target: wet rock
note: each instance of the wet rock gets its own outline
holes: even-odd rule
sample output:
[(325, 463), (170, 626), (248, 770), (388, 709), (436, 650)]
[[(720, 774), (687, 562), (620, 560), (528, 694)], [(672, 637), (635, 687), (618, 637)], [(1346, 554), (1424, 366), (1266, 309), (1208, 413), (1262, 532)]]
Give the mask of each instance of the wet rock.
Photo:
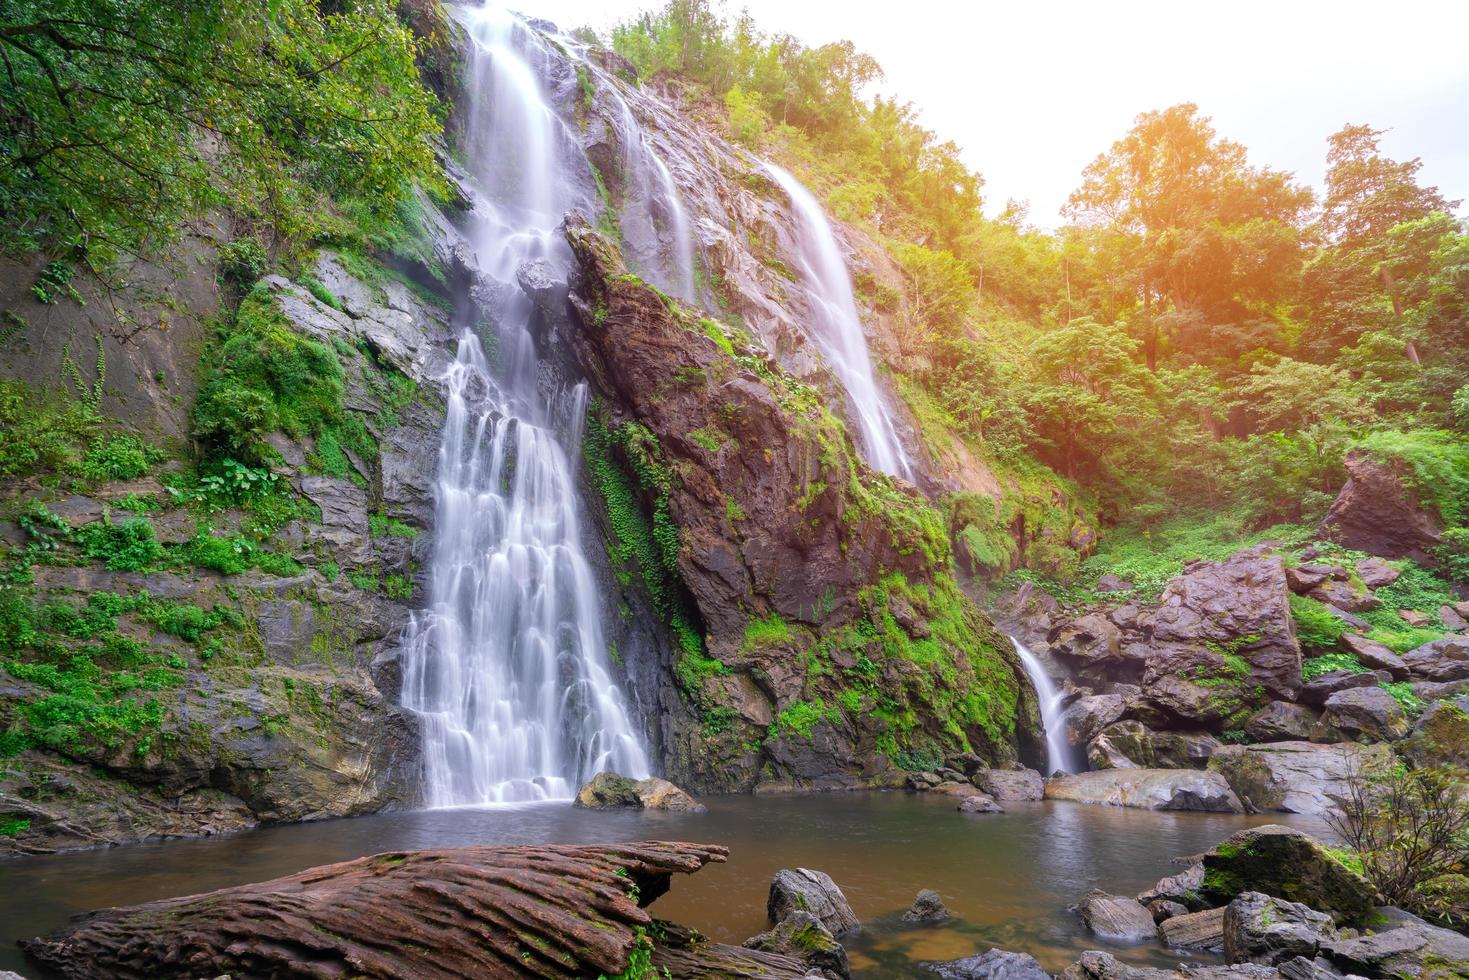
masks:
[(1320, 741), (1386, 741), (1400, 739), (1408, 733), (1409, 723), (1399, 701), (1380, 687), (1361, 687), (1337, 692), (1328, 698), (1313, 739)]
[(1057, 980), (1278, 980), (1280, 975), (1276, 970), (1251, 964), (1228, 966), (1204, 966), (1189, 964), (1176, 971), (1134, 966), (1124, 963), (1111, 954), (1099, 951), (1087, 951), (1073, 964), (1057, 975)]
[(1408, 676), (1409, 668), (1402, 658), (1389, 648), (1382, 644), (1355, 633), (1345, 633), (1340, 639), (1340, 645), (1349, 652), (1355, 655), (1362, 664), (1372, 670), (1386, 670), (1396, 679), (1400, 680)]
[(639, 780), (634, 780), (605, 770), (580, 788), (574, 802), (575, 806), (588, 809), (601, 810), (629, 808), (692, 812), (704, 812), (706, 808), (686, 792), (666, 780), (655, 777)]
[(1336, 860), (1319, 841), (1300, 831), (1279, 825), (1267, 825), (1239, 831), (1204, 855), (1203, 897), (1214, 904), (1224, 904), (1249, 891), (1303, 903), (1313, 909), (1330, 914), (1337, 923), (1363, 922), (1372, 914), (1376, 892), (1371, 884)]
[(537, 258), (522, 261), (516, 270), (516, 280), (521, 289), (543, 313), (553, 316), (565, 316), (568, 291), (564, 277), (560, 276), (546, 259)]
[(1144, 903), (1156, 923), (1160, 923), (1170, 918), (1191, 914), (1186, 906), (1178, 902), (1160, 898)]
[(1281, 963), (1278, 967), (1279, 975), (1284, 980), (1359, 980), (1355, 977), (1345, 978), (1325, 961), (1320, 958), (1309, 960), (1303, 957), (1297, 957)]
[(1249, 746), (1223, 746), (1211, 759), (1210, 768), (1224, 776), (1241, 801), (1257, 812), (1274, 810), (1288, 813), (1325, 814), (1334, 808), (1334, 799), (1347, 791), (1347, 776), (1355, 770), (1367, 776), (1382, 771), (1393, 764), (1393, 752), (1387, 745), (1325, 745), (1293, 741)]
[(1168, 917), (1160, 923), (1157, 930), (1160, 941), (1169, 948), (1194, 950), (1217, 951), (1224, 949), (1225, 909), (1218, 908)]
[(1138, 901), (1146, 905), (1159, 900), (1172, 902), (1184, 907), (1185, 911), (1199, 911), (1205, 908), (1201, 895), (1204, 875), (1202, 863), (1194, 863), (1181, 873), (1162, 878), (1151, 888), (1138, 895)]
[(1354, 613), (1366, 612), (1381, 607), (1381, 602), (1369, 593), (1356, 591), (1347, 584), (1332, 580), (1319, 585), (1309, 593), (1310, 597), (1341, 610)]
[(1246, 892), (1233, 899), (1224, 910), (1222, 939), (1226, 956), (1231, 963), (1246, 962), (1274, 965), (1299, 957), (1314, 959), (1322, 943), (1335, 936), (1332, 917), (1302, 904), (1281, 899), (1257, 892)]
[(1469, 679), (1469, 638), (1451, 637), (1429, 642), (1405, 654), (1402, 659), (1413, 677), (1438, 682), (1444, 682)]
[(1126, 709), (1126, 704), (1121, 696), (1113, 694), (1082, 697), (1065, 709), (1063, 716), (1068, 741), (1074, 745), (1085, 745), (1109, 726), (1121, 719)]
[(313, 869), (283, 878), (209, 893), (90, 913), (49, 937), (25, 942), (27, 954), (42, 967), (75, 977), (186, 975), (193, 977), (301, 975), (304, 954), (315, 976), (424, 976), (425, 936), (432, 936), (432, 964), (438, 976), (522, 977), (531, 961), (540, 977), (573, 977), (622, 974), (652, 917), (641, 907), (667, 890), (672, 873), (692, 873), (708, 863), (725, 861), (724, 848), (690, 844), (643, 843), (584, 846), (471, 847), (388, 853)]
[(1400, 571), (1379, 558), (1370, 557), (1356, 562), (1355, 569), (1362, 582), (1369, 588), (1374, 590), (1392, 584), (1402, 575)]
[(1338, 670), (1321, 675), (1306, 683), (1300, 692), (1299, 701), (1304, 704), (1322, 707), (1333, 694), (1347, 689), (1378, 686), (1378, 679), (1372, 673), (1342, 670)]
[(1285, 702), (1274, 701), (1249, 718), (1244, 727), (1244, 731), (1253, 738), (1263, 742), (1297, 740), (1307, 739), (1318, 719), (1317, 713), (1307, 706)]
[(1040, 773), (1034, 770), (1022, 768), (1018, 769), (981, 769), (974, 775), (974, 784), (1000, 803), (1040, 801), (1044, 796), (1045, 782)]
[(963, 798), (957, 808), (960, 813), (1004, 813), (1004, 809), (991, 796), (981, 793), (976, 793)]
[(790, 913), (800, 911), (811, 913), (835, 938), (860, 931), (860, 924), (840, 889), (829, 876), (822, 872), (801, 868), (779, 870), (772, 879), (767, 904), (768, 919), (773, 924), (779, 923)]
[(815, 969), (795, 956), (764, 951), (714, 942), (694, 930), (662, 920), (654, 920), (653, 927), (658, 937), (650, 958), (651, 970), (643, 975), (664, 978), (703, 978), (758, 977), (764, 980), (844, 980), (843, 976), (833, 971)]
[(1045, 798), (1089, 803), (1160, 810), (1198, 810), (1216, 812), (1243, 813), (1244, 808), (1223, 777), (1217, 773), (1188, 770), (1121, 769), (1090, 772), (1054, 778), (1045, 783)]
[(1441, 542), (1442, 523), (1424, 508), (1405, 478), (1404, 464), (1398, 461), (1384, 461), (1362, 450), (1351, 450), (1344, 459), (1349, 477), (1321, 524), (1321, 536), (1349, 548), (1385, 558), (1404, 558), (1427, 559)]
[(845, 978), (850, 977), (850, 968), (846, 951), (816, 917), (805, 911), (796, 910), (790, 912), (771, 929), (745, 941), (742, 945), (746, 948), (793, 957), (826, 977)]
[(1108, 726), (1088, 745), (1088, 759), (1093, 769), (1118, 768), (1205, 768), (1211, 754), (1220, 744), (1217, 738), (1207, 733), (1179, 731), (1155, 732), (1139, 721), (1127, 720)]
[(923, 968), (945, 980), (1051, 980), (1050, 975), (1032, 955), (993, 948), (980, 955), (944, 962), (931, 962), (922, 964)]
[(1156, 926), (1149, 911), (1133, 898), (1114, 895), (1095, 889), (1085, 894), (1076, 907), (1089, 931), (1102, 938), (1122, 942), (1138, 942), (1153, 938), (1156, 934)]
[(1403, 977), (1444, 978), (1469, 976), (1469, 937), (1453, 931), (1425, 924), (1408, 924), (1352, 939), (1325, 944), (1323, 956), (1339, 969), (1372, 977)]
[(950, 920), (952, 915), (943, 902), (938, 892), (930, 889), (923, 889), (917, 895), (911, 907), (901, 915), (904, 923), (924, 924), (937, 924)]
[(1061, 659), (1075, 676), (1094, 679), (1119, 679), (1129, 674), (1135, 678), (1142, 670), (1142, 661), (1129, 657), (1123, 649), (1121, 630), (1101, 613), (1093, 613), (1063, 623), (1052, 629), (1047, 638), (1051, 653)]

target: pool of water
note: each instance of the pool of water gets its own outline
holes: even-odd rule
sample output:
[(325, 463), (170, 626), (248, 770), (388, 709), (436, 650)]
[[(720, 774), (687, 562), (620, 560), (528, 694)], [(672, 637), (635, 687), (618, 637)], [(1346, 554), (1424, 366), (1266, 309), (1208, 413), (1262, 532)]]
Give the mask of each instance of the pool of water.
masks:
[[(652, 906), (658, 916), (689, 925), (720, 941), (737, 943), (766, 928), (765, 904), (770, 878), (781, 867), (802, 866), (826, 871), (841, 886), (865, 928), (861, 937), (847, 943), (855, 973), (864, 978), (912, 977), (912, 962), (971, 955), (993, 946), (1030, 952), (1049, 970), (1059, 971), (1085, 949), (1105, 948), (1136, 964), (1167, 966), (1181, 959), (1153, 944), (1116, 948), (1088, 935), (1067, 906), (1092, 887), (1129, 895), (1180, 869), (1171, 858), (1204, 850), (1237, 829), (1283, 818), (1157, 812), (1056, 802), (1010, 805), (1003, 815), (961, 815), (952, 799), (897, 793), (847, 793), (814, 796), (710, 798), (708, 813), (588, 812), (563, 804), (412, 812), (264, 829), (227, 837), (177, 841), (0, 862), (0, 969), (27, 971), (13, 940), (53, 931), (79, 911), (200, 892), (280, 876), (310, 867), (393, 849), (479, 844), (566, 843), (660, 839), (717, 843), (730, 847), (729, 862), (674, 881), (671, 891)], [(938, 890), (957, 920), (941, 927), (907, 928), (898, 919), (921, 887)], [(1314, 832), (1322, 828), (1295, 818), (1292, 822)]]

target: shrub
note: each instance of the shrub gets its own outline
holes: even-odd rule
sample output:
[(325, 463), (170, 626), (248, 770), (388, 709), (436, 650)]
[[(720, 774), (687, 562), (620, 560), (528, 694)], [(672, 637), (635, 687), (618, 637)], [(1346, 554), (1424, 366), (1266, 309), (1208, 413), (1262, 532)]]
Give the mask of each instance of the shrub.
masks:
[(1292, 594), (1289, 601), (1298, 639), (1303, 648), (1326, 651), (1334, 649), (1338, 645), (1340, 638), (1349, 629), (1345, 622), (1328, 611), (1325, 605), (1309, 597)]
[(150, 462), (148, 449), (136, 436), (120, 433), (111, 433), (98, 438), (88, 449), (81, 465), (80, 474), (87, 479), (97, 481), (134, 479), (147, 473)]
[(258, 239), (252, 236), (233, 239), (219, 249), (220, 279), (240, 293), (246, 292), (264, 275), (268, 265), (268, 256)]
[(209, 536), (201, 536), (193, 541), (189, 547), (189, 559), (196, 566), (217, 571), (225, 575), (234, 575), (242, 573), (250, 568), (252, 564), (247, 543), (238, 538), (220, 538)]
[(142, 571), (162, 557), (163, 551), (155, 536), (151, 523), (144, 518), (136, 518), (121, 524), (113, 524), (110, 519), (87, 526), (80, 534), (83, 552), (87, 557), (104, 563), (107, 569), (115, 571)]
[(1363, 673), (1368, 671), (1353, 655), (1345, 653), (1333, 653), (1304, 661), (1302, 668), (1302, 679), (1308, 682), (1327, 673), (1344, 670), (1354, 673)]

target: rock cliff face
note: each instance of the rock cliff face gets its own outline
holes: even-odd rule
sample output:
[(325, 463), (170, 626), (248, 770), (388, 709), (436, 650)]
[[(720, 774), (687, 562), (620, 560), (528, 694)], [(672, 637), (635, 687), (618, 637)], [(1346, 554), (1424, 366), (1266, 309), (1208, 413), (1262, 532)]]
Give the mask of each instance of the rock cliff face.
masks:
[(560, 325), (603, 403), (589, 421), (586, 453), (592, 480), (609, 506), (611, 549), (631, 559), (665, 616), (683, 634), (674, 672), (684, 705), (665, 712), (663, 734), (671, 775), (700, 789), (776, 786), (835, 787), (896, 780), (894, 757), (972, 747), (993, 762), (1011, 762), (1034, 727), (1034, 700), (1008, 642), (956, 587), (943, 523), (923, 497), (866, 468), (818, 394), (778, 367), (751, 337), (687, 310), (627, 271), (613, 242), (572, 218), (566, 232), (579, 266), (571, 297), (574, 314)]

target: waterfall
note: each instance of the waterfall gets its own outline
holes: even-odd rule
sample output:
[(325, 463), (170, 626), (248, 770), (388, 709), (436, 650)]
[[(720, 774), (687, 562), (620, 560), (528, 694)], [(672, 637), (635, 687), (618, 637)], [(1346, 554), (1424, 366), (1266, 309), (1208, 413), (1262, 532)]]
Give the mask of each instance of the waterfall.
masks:
[(1064, 692), (1057, 691), (1053, 681), (1038, 658), (1016, 638), (1011, 636), (1011, 641), (1031, 683), (1035, 689), (1044, 727), (1047, 750), (1047, 776), (1057, 771), (1069, 772), (1084, 771), (1087, 766), (1074, 766), (1072, 749), (1067, 740), (1063, 718), (1063, 706)]
[(878, 385), (853, 295), (850, 276), (829, 221), (817, 200), (793, 175), (770, 162), (762, 164), (787, 193), (798, 217), (797, 239), (799, 271), (810, 296), (813, 321), (808, 327), (822, 354), (846, 392), (860, 430), (860, 441), (869, 464), (886, 473), (911, 479), (911, 465), (897, 435), (890, 410)]
[(456, 9), (473, 39), (466, 81), (465, 150), (484, 198), (476, 204), (472, 241), (485, 279), (476, 297), (492, 323), (482, 333), (466, 328), (446, 380), (447, 405), (436, 482), (435, 544), (429, 571), (428, 605), (413, 616), (405, 638), (403, 705), (417, 714), (422, 732), (426, 805), (442, 806), (569, 798), (580, 783), (604, 768), (639, 778), (649, 774), (648, 762), (623, 694), (612, 680), (597, 587), (582, 549), (573, 461), (585, 412), (585, 386), (579, 386), (558, 405), (540, 394), (536, 349), (528, 330), (532, 305), (515, 283), (515, 271), (528, 261), (544, 262), (564, 278), (570, 257), (555, 230), (575, 186), (567, 166), (581, 151), (542, 93), (541, 80), (550, 55), (537, 35), (515, 16), (495, 7)]

